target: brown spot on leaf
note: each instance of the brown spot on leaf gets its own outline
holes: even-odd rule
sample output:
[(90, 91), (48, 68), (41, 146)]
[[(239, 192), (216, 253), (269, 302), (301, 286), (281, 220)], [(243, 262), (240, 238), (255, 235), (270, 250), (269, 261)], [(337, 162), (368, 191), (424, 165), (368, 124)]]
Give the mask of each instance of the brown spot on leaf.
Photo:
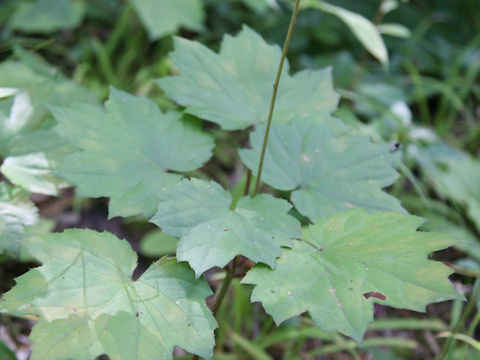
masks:
[(387, 297), (383, 294), (379, 292), (369, 291), (371, 292), (368, 292), (363, 295), (365, 299), (374, 298), (376, 298), (382, 300), (386, 300)]

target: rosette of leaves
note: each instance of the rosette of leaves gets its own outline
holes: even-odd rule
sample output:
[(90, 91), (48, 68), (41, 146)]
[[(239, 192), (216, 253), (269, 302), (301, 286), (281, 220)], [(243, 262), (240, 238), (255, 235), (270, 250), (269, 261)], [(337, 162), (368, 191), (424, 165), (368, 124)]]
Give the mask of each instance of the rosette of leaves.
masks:
[[(337, 330), (359, 341), (372, 318), (374, 302), (421, 311), (431, 302), (460, 298), (446, 278), (452, 271), (440, 263), (428, 260), (428, 254), (451, 245), (450, 239), (438, 234), (415, 231), (422, 221), (415, 217), (385, 210), (402, 211), (398, 201), (381, 191), (395, 180), (394, 159), (385, 146), (371, 143), (368, 138), (356, 135), (329, 114), (336, 108), (338, 97), (332, 90), (329, 71), (301, 72), (291, 76), (286, 67), (264, 165), (264, 180), (274, 188), (293, 192), (291, 199), (297, 211), (309, 217), (313, 224), (301, 233), (299, 222), (291, 215), (292, 203), (269, 194), (236, 197), (216, 183), (195, 179), (182, 179), (182, 173), (196, 169), (209, 159), (213, 145), (212, 137), (201, 130), (199, 122), (178, 112), (162, 113), (156, 104), (144, 97), (137, 97), (112, 89), (105, 108), (89, 105), (50, 108), (58, 121), (58, 130), (78, 151), (68, 157), (58, 173), (78, 187), (81, 196), (110, 196), (110, 216), (144, 214), (167, 234), (178, 238), (177, 259), (164, 258), (154, 264), (135, 282), (131, 278), (137, 260), (129, 246), (109, 234), (77, 229), (27, 240), (26, 251), (44, 264), (18, 278), (17, 286), (3, 297), (3, 310), (14, 315), (34, 317), (38, 322), (31, 336), (35, 344), (34, 359), (89, 359), (105, 353), (113, 359), (170, 359), (173, 347), (178, 346), (207, 358), (212, 356), (214, 321), (204, 302), (210, 291), (200, 275), (211, 268), (225, 266), (240, 254), (257, 263), (242, 282), (255, 285), (252, 300), (261, 302), (277, 323), (307, 311), (324, 331)], [(158, 81), (167, 95), (185, 107), (186, 112), (217, 123), (225, 129), (245, 129), (254, 124), (257, 128), (251, 135), (251, 149), (240, 152), (243, 160), (254, 172), (260, 155), (260, 142), (271, 92), (272, 68), (276, 67), (280, 54), (278, 47), (268, 45), (252, 30), (245, 28), (238, 36), (225, 38), (218, 54), (196, 43), (178, 39), (173, 57), (181, 75)], [(370, 214), (364, 209), (343, 210), (351, 207), (362, 207), (378, 213)], [(257, 54), (246, 60), (238, 52)]]

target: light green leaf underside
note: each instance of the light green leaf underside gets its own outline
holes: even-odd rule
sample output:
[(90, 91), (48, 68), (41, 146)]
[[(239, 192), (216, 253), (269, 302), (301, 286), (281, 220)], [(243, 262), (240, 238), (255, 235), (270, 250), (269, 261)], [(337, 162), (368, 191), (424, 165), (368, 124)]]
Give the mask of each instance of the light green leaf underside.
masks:
[(190, 119), (182, 118), (182, 114), (176, 112), (162, 113), (154, 102), (144, 97), (136, 97), (112, 88), (109, 100), (106, 103), (105, 110), (98, 107), (85, 105), (68, 108), (52, 108), (52, 112), (59, 123), (59, 132), (74, 145), (82, 150), (67, 157), (63, 165), (59, 170), (59, 174), (73, 184), (78, 186), (79, 195), (91, 197), (110, 196), (109, 217), (141, 214), (148, 217), (153, 214), (159, 202), (163, 188), (181, 180), (181, 175), (169, 171), (187, 172), (195, 170), (210, 158), (213, 141), (210, 135), (202, 132), (199, 124)]
[(53, 173), (63, 161), (67, 155), (71, 154), (75, 149), (57, 134), (53, 131), (49, 130), (38, 130), (16, 138), (11, 144), (9, 155), (5, 160), (0, 168), (2, 173), (13, 183), (19, 185), (32, 192), (52, 195), (56, 195), (60, 193), (60, 189), (68, 185), (68, 183), (54, 175)]
[(231, 194), (216, 183), (193, 179), (191, 181), (185, 180), (166, 189), (167, 199), (159, 205), (157, 213), (150, 221), (158, 225), (166, 233), (180, 238), (177, 250), (177, 256), (180, 261), (188, 261), (198, 276), (214, 266), (223, 267), (237, 255), (242, 255), (256, 262), (261, 262), (273, 267), (275, 259), (281, 252), (281, 247), (291, 245), (291, 240), (299, 236), (300, 226), (297, 220), (286, 214), (291, 208), (290, 203), (267, 194), (258, 195), (254, 198), (246, 197), (239, 200), (235, 210), (230, 210), (232, 199)]
[(401, 38), (409, 38), (411, 35), (411, 31), (406, 27), (400, 24), (394, 23), (385, 23), (377, 26), (377, 27), (381, 34), (393, 36)]
[(192, 30), (198, 31), (203, 29), (203, 24), (205, 16), (203, 1), (197, 0), (130, 0), (137, 11), (140, 18), (147, 29), (152, 39), (157, 39), (167, 35), (175, 33), (182, 27)]
[(0, 156), (5, 159), (0, 171), (13, 183), (19, 185), (32, 192), (41, 193), (49, 195), (57, 195), (60, 188), (66, 185), (65, 181), (53, 175), (54, 171), (63, 160), (65, 156), (74, 150), (54, 132), (50, 129), (54, 124), (46, 109), (45, 104), (60, 105), (69, 104), (72, 100), (96, 103), (95, 97), (90, 93), (76, 84), (68, 80), (37, 58), (29, 54), (24, 54), (22, 62), (8, 62), (0, 64), (0, 140)]
[(95, 95), (73, 81), (69, 80), (55, 68), (51, 66), (38, 57), (29, 53), (25, 52), (20, 54), (22, 61), (8, 61), (0, 64), (0, 87), (17, 88), (27, 93), (34, 108), (33, 114), (28, 119), (28, 123), (21, 129), (30, 129), (38, 128), (41, 122), (49, 113), (47, 109), (46, 104), (52, 105), (65, 106), (69, 105), (73, 102), (89, 103), (94, 104), (99, 103)]
[(303, 5), (306, 7), (312, 7), (331, 14), (337, 17), (346, 24), (355, 36), (370, 53), (381, 62), (384, 64), (388, 64), (388, 54), (387, 49), (378, 29), (373, 23), (363, 16), (348, 10), (344, 8), (332, 5), (321, 0), (306, 0)]
[(447, 278), (453, 271), (441, 263), (427, 259), (431, 252), (450, 246), (451, 242), (447, 237), (436, 233), (415, 232), (422, 220), (416, 217), (395, 213), (368, 214), (363, 210), (355, 209), (335, 215), (304, 230), (304, 241), (294, 241), (293, 249), (285, 249), (273, 270), (259, 264), (248, 272), (242, 282), (255, 285), (251, 301), (260, 301), (268, 313), (272, 315), (277, 324), (289, 318), (308, 311), (318, 326), (325, 331), (336, 330), (360, 342), (368, 325), (373, 319), (373, 302), (400, 308), (423, 311), (428, 303), (463, 298), (454, 289)]
[(82, 0), (37, 0), (32, 2), (28, 1), (22, 1), (18, 0), (18, 6), (9, 24), (12, 29), (32, 33), (36, 32), (41, 33), (48, 33), (62, 29), (72, 29), (79, 25), (83, 18), (86, 10), (86, 3)]
[[(266, 122), (272, 92), (272, 88), (281, 54), (279, 46), (266, 44), (262, 37), (246, 26), (236, 37), (225, 35), (218, 54), (199, 43), (180, 38), (174, 40), (175, 50), (170, 56), (180, 75), (159, 79), (158, 84), (166, 92), (167, 96), (186, 107), (186, 111), (203, 119), (215, 122), (227, 130), (242, 129), (254, 124)], [(331, 120), (329, 114), (336, 109), (339, 97), (333, 90), (332, 83), (331, 69), (316, 71), (303, 71), (290, 76), (288, 61), (284, 67), (282, 78), (278, 91), (274, 117), (276, 121), (287, 122), (297, 117), (327, 119), (336, 129), (346, 127), (338, 120)]]
[[(398, 176), (393, 166), (394, 158), (387, 146), (370, 143), (369, 137), (347, 134), (334, 136), (326, 125), (315, 121), (305, 120), (295, 120), (286, 124), (273, 122), (267, 146), (262, 176), (262, 180), (278, 190), (293, 191), (291, 199), (299, 212), (314, 221), (354, 207), (366, 208), (371, 211), (404, 211), (398, 200), (382, 191), (382, 188), (392, 184)], [(241, 160), (256, 174), (266, 125), (259, 125), (250, 137), (251, 149), (240, 150)]]
[(465, 206), (469, 217), (473, 220), (478, 229), (480, 230), (480, 161), (463, 152), (450, 147), (444, 143), (423, 147), (409, 147), (409, 154), (415, 158), (422, 168), (424, 173), (440, 195)]
[(23, 133), (29, 125), (33, 111), (33, 107), (28, 93), (19, 89), (11, 87), (1, 87), (0, 106), (0, 156), (7, 157), (10, 150), (12, 140), (19, 134)]
[(15, 279), (18, 284), (2, 298), (2, 305), (10, 314), (24, 316), (37, 316), (39, 320), (33, 331), (31, 338), (34, 344), (32, 358), (40, 360), (80, 359), (90, 360), (102, 354), (108, 354), (112, 360), (121, 359), (171, 359), (174, 345), (205, 357), (211, 357), (214, 343), (213, 333), (216, 323), (205, 303), (205, 298), (212, 293), (204, 279), (195, 280), (193, 273), (187, 264), (180, 264), (173, 258), (164, 258), (155, 263), (137, 280), (133, 281), (131, 277), (137, 263), (137, 257), (126, 241), (120, 240), (110, 233), (99, 233), (94, 231), (77, 229), (28, 240), (27, 251), (44, 264)]
[(34, 225), (37, 221), (38, 217), (37, 213), (37, 209), (33, 203), (28, 198), (28, 193), (19, 188), (11, 186), (4, 182), (0, 182), (0, 253), (5, 251), (14, 254), (18, 255), (22, 244), (18, 241), (24, 238), (25, 232), (24, 226)]

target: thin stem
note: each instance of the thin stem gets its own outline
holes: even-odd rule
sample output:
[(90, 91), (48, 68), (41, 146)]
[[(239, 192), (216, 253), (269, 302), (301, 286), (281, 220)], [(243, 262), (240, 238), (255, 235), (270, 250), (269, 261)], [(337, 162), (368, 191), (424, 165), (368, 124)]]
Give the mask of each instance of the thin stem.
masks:
[[(296, 0), (290, 23), (286, 37), (274, 85), (273, 86), (273, 92), (270, 104), (266, 130), (265, 133), (257, 176), (255, 188), (254, 192), (252, 196), (254, 197), (258, 194), (261, 180), (261, 176), (267, 143), (272, 120), (278, 87), (285, 60), (298, 11), (300, 0)], [(215, 316), (223, 301), (233, 278), (234, 278), (239, 256), (237, 256), (233, 261), (232, 267), (228, 269), (225, 277), (219, 287), (215, 297), (215, 301), (212, 310), (213, 315)], [(247, 182), (245, 190), (245, 195), (249, 193), (251, 174), (250, 170), (247, 174)], [(195, 354), (191, 360), (197, 360), (200, 358)]]
[(464, 325), (466, 320), (467, 320), (470, 313), (476, 305), (477, 299), (480, 294), (480, 280), (476, 280), (472, 294), (472, 295), (465, 308), (460, 318), (451, 332), (451, 335), (447, 339), (443, 346), (440, 354), (436, 360), (444, 360), (448, 354), (453, 343), (454, 339), (454, 335), (459, 332), (462, 325)]
[(284, 63), (290, 42), (291, 37), (296, 19), (298, 11), (300, 0), (296, 0), (295, 6), (292, 15), (285, 41), (274, 85), (273, 86), (273, 91), (272, 95), (264, 138), (257, 175), (256, 183), (254, 192), (253, 197), (257, 195), (259, 191), (261, 180), (261, 176), (268, 139), (274, 110), (278, 87), (282, 72)]
[(216, 295), (214, 304), (212, 308), (212, 312), (214, 316), (215, 316), (223, 301), (233, 278), (234, 278), (234, 274), (236, 269), (236, 258), (232, 267), (229, 271), (228, 270), (224, 279), (220, 285), (219, 289)]
[[(216, 292), (215, 297), (215, 301), (211, 311), (215, 317), (224, 299), (232, 280), (235, 276), (235, 272), (238, 264), (239, 256), (234, 258), (231, 269), (227, 269), (226, 275)], [(191, 360), (196, 360), (200, 359), (198, 355), (194, 355)]]
[(250, 169), (248, 169), (247, 172), (247, 177), (244, 192), (244, 196), (248, 195), (250, 191), (250, 187), (251, 181), (252, 173)]
[(480, 322), (480, 311), (478, 312), (477, 312), (474, 318), (471, 323), (467, 333), (468, 336), (472, 337), (475, 330)]

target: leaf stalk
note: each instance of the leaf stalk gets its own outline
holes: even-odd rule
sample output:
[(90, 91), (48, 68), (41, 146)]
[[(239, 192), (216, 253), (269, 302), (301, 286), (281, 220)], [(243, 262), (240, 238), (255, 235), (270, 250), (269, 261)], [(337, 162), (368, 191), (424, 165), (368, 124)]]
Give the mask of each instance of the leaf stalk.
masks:
[[(262, 149), (255, 187), (252, 197), (255, 197), (259, 191), (261, 180), (261, 176), (266, 149), (273, 115), (278, 88), (283, 68), (284, 63), (289, 46), (299, 7), (300, 0), (296, 0), (283, 48), (282, 54), (276, 76), (275, 82), (273, 86), (273, 91), (269, 111)], [(232, 267), (228, 269), (225, 277), (219, 287), (215, 297), (215, 301), (211, 311), (215, 316), (223, 301), (233, 278), (235, 277), (235, 273), (238, 257), (236, 257), (233, 262)], [(247, 184), (245, 190), (245, 194), (247, 194), (250, 187), (249, 184), (251, 176), (250, 171), (247, 177)], [(193, 360), (199, 359), (198, 355), (194, 355)]]
[(289, 46), (298, 11), (300, 0), (296, 0), (296, 2), (292, 14), (290, 23), (284, 44), (282, 54), (277, 72), (272, 94), (266, 128), (263, 142), (259, 165), (257, 172), (257, 175), (255, 187), (252, 197), (255, 197), (258, 193), (260, 189), (261, 180), (261, 176), (269, 134), (277, 95), (278, 88), (283, 68), (284, 63)]

